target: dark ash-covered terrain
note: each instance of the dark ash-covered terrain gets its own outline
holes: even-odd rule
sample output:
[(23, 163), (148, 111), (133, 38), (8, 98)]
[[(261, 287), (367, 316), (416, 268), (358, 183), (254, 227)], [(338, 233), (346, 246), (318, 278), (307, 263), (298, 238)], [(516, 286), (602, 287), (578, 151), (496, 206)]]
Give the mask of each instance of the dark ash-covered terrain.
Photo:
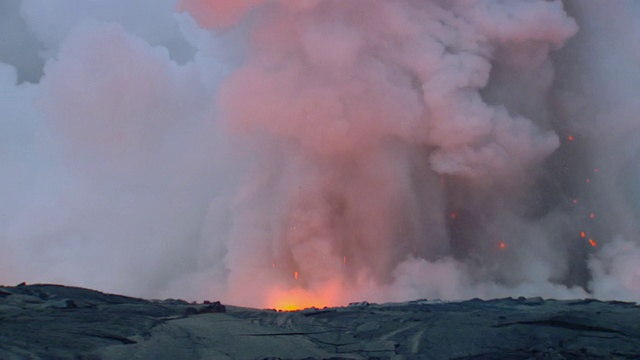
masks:
[(53, 285), (22, 285), (14, 287), (0, 287), (0, 359), (386, 359), (640, 359), (640, 307), (632, 303), (586, 300), (560, 301), (535, 298), (504, 299), (485, 301), (475, 299), (462, 302), (436, 302), (423, 300), (394, 304), (375, 304), (361, 303), (339, 308), (311, 309), (294, 312), (282, 312), (226, 306), (216, 303), (191, 304), (180, 300), (153, 301), (108, 294), (86, 289)]

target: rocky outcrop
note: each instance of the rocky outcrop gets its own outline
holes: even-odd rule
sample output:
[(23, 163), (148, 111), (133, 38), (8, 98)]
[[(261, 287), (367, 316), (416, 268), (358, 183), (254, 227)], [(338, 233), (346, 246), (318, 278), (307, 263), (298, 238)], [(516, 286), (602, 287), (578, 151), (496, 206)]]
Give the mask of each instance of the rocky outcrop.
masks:
[(283, 312), (226, 306), (218, 303), (191, 304), (181, 300), (152, 301), (102, 293), (86, 289), (53, 285), (25, 285), (18, 287), (0, 287), (0, 359), (113, 359), (136, 358), (163, 359), (470, 359), (640, 359), (640, 307), (632, 303), (589, 300), (559, 301), (536, 298), (504, 299), (485, 301), (477, 299), (461, 302), (417, 301), (393, 304), (356, 303), (340, 308), (311, 309), (295, 312)]

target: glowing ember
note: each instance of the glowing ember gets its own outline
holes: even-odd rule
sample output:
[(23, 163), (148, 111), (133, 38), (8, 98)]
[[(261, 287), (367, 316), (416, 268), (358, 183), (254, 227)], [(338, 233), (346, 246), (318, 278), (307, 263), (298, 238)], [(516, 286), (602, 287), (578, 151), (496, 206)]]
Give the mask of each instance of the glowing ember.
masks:
[(586, 238), (586, 233), (583, 231), (580, 232), (580, 237), (582, 238)]
[(506, 243), (501, 241), (499, 244), (500, 249), (506, 249), (507, 247)]
[(573, 135), (569, 135), (567, 138), (568, 141), (574, 141), (575, 139)]
[(591, 181), (590, 177), (589, 179), (588, 177), (586, 180), (586, 183), (590, 183)]
[(574, 198), (573, 200), (572, 198), (572, 204), (577, 204), (578, 203), (578, 199)]
[(592, 247), (596, 247), (597, 245), (596, 241), (592, 239), (589, 239), (589, 243)]
[(453, 219), (457, 219), (458, 218), (458, 214), (455, 212), (451, 212), (450, 216), (452, 220)]
[(595, 214), (594, 213), (590, 213), (589, 217), (590, 219), (594, 219), (595, 218)]
[(298, 280), (299, 274), (296, 270), (294, 273), (294, 279), (297, 280)]

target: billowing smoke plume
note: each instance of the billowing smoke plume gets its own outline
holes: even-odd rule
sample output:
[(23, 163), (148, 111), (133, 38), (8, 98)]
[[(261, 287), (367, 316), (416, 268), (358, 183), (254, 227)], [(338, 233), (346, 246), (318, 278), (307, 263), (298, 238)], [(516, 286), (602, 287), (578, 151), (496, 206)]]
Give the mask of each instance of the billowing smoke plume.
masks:
[(640, 9), (634, 2), (561, 1), (269, 0), (166, 0), (149, 3), (106, 0), (88, 1), (0, 0), (2, 38), (12, 40), (0, 43), (0, 187), (0, 282), (58, 282), (147, 297), (219, 298), (232, 303), (256, 306), (329, 305), (355, 301), (397, 301), (424, 297), (451, 299), (510, 296), (587, 297), (640, 301), (640, 165), (640, 120), (635, 99), (640, 93), (639, 49), (632, 36)]

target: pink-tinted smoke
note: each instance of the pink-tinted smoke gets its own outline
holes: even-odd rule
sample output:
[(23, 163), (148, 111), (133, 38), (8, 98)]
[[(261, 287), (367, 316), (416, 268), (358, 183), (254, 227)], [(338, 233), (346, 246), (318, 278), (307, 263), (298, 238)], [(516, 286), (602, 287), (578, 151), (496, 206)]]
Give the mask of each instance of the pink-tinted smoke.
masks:
[(234, 304), (286, 308), (343, 304), (350, 301), (400, 301), (422, 297), (452, 299), (512, 296), (587, 297), (639, 300), (638, 239), (640, 212), (639, 124), (636, 97), (640, 96), (637, 46), (633, 41), (640, 6), (621, 0), (606, 6), (595, 1), (403, 0), (158, 0), (151, 3), (122, 0), (66, 0), (60, 5), (44, 0), (24, 0), (19, 4), (0, 0), (0, 13), (14, 14), (0, 34), (13, 41), (0, 43), (0, 65), (0, 282), (57, 282), (146, 297), (218, 298)]
[[(519, 219), (517, 193), (532, 186), (531, 179), (521, 174), (534, 171), (559, 145), (558, 137), (547, 127), (517, 114), (511, 115), (505, 106), (485, 103), (479, 91), (489, 84), (493, 62), (504, 61), (522, 71), (549, 72), (549, 52), (560, 47), (577, 30), (574, 22), (564, 14), (560, 2), (539, 2), (504, 4), (484, 2), (453, 2), (444, 6), (436, 2), (386, 1), (351, 2), (325, 1), (294, 9), (278, 2), (255, 4), (247, 62), (224, 81), (217, 98), (223, 124), (230, 137), (250, 137), (255, 164), (247, 169), (245, 177), (262, 179), (239, 184), (226, 259), (231, 296), (241, 302), (253, 293), (268, 293), (271, 288), (302, 288), (317, 294), (325, 293), (325, 283), (342, 283), (338, 301), (356, 300), (361, 297), (402, 298), (411, 286), (397, 286), (408, 276), (445, 297), (463, 296), (467, 293), (443, 290), (461, 288), (455, 281), (431, 281), (450, 273), (466, 272), (428, 263), (449, 256), (466, 256), (477, 245), (462, 245), (463, 249), (452, 249), (447, 207), (458, 206), (445, 182), (464, 183), (464, 203), (472, 212), (483, 211), (483, 222), (497, 229), (479, 229), (470, 238), (486, 245), (507, 234), (499, 223), (509, 216)], [(229, 13), (236, 22), (249, 8), (245, 2), (231, 9), (228, 2), (190, 1), (189, 5), (202, 4), (196, 18), (202, 26), (229, 26)], [(553, 275), (551, 270), (535, 279), (543, 283)], [(524, 228), (522, 238), (513, 241), (527, 248)], [(522, 60), (512, 52), (536, 54)], [(486, 198), (492, 191), (498, 204), (488, 203)], [(290, 274), (299, 272), (304, 280), (291, 278)], [(411, 269), (425, 261), (425, 266), (417, 272)], [(530, 279), (515, 278), (514, 283)]]

